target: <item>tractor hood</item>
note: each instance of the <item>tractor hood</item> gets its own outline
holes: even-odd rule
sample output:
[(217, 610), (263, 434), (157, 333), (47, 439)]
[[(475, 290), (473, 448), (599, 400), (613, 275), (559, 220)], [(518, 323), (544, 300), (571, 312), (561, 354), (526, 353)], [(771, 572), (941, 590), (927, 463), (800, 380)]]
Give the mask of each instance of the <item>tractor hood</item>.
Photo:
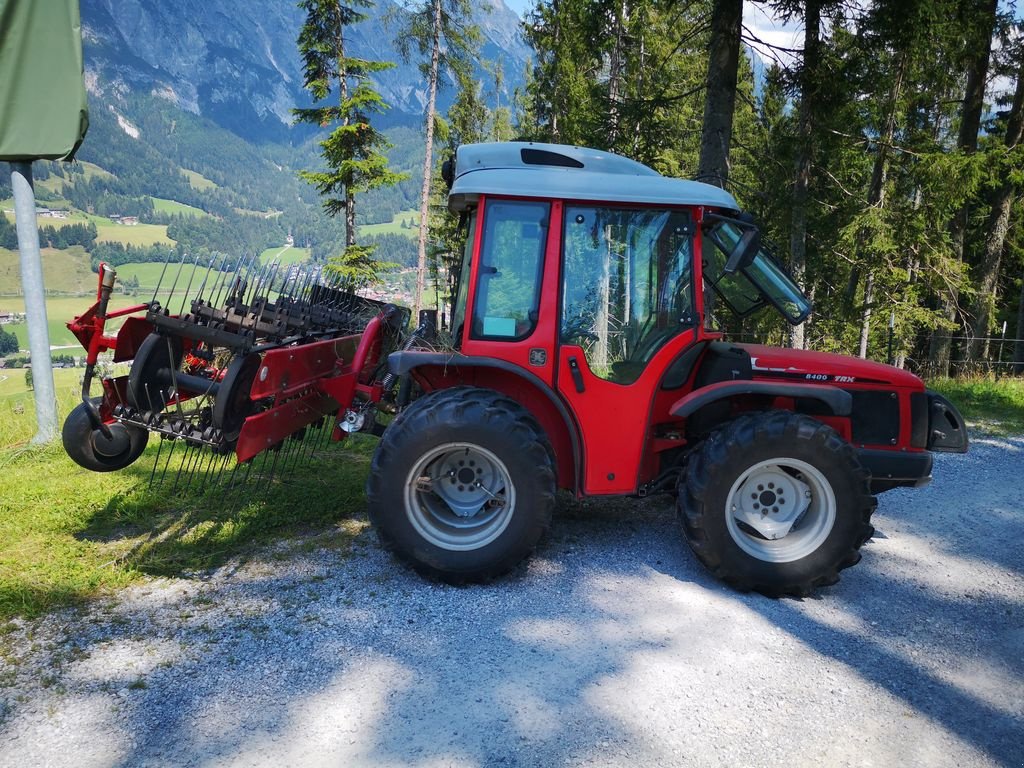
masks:
[(748, 344), (736, 344), (750, 355), (753, 375), (758, 379), (783, 379), (791, 381), (817, 382), (836, 384), (885, 384), (917, 390), (924, 390), (923, 382), (915, 375), (896, 367), (854, 357), (835, 354)]

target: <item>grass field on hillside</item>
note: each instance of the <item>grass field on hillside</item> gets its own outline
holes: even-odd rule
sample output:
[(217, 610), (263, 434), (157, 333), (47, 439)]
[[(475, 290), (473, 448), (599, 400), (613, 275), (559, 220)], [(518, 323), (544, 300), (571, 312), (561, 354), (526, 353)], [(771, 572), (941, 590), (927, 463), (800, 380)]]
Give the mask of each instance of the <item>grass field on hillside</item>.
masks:
[[(66, 323), (86, 311), (95, 300), (95, 283), (91, 292), (80, 296), (49, 297), (46, 302), (50, 346), (73, 347), (68, 353), (77, 355), (81, 349), (79, 343), (66, 327)], [(116, 292), (111, 298), (109, 306), (111, 310), (122, 308), (150, 300), (151, 294), (130, 297)], [(19, 341), (19, 346), (23, 351), (28, 349), (28, 332), (26, 323), (15, 323), (2, 326), (6, 331), (15, 333)], [(22, 313), (25, 311), (24, 297), (0, 297), (0, 310)], [(119, 327), (120, 321), (113, 321), (108, 330)]]
[(97, 165), (89, 162), (75, 161), (74, 165), (79, 167), (83, 170), (86, 180), (92, 180), (93, 178), (110, 179), (116, 178), (116, 176)]
[[(34, 393), (27, 388), (24, 368), (2, 368), (0, 374), (0, 448), (10, 447), (28, 440), (35, 434), (34, 408)], [(61, 419), (79, 402), (83, 368), (58, 368), (53, 370), (55, 387)], [(27, 408), (29, 415), (25, 416), (17, 412)]]
[(288, 265), (303, 263), (310, 260), (310, 249), (291, 246), (281, 246), (267, 249), (260, 254), (260, 259), (261, 263), (266, 264), (276, 260), (279, 264)]
[(186, 169), (182, 169), (182, 173), (187, 179), (191, 187), (200, 191), (215, 189), (219, 186), (197, 172)]
[[(127, 245), (142, 245), (165, 244), (173, 245), (174, 241), (168, 238), (166, 225), (140, 224), (129, 226), (113, 222), (109, 219), (74, 210), (64, 219), (37, 216), (37, 225), (40, 229), (47, 226), (56, 228), (76, 224), (92, 222), (97, 226), (98, 241), (117, 242)], [(5, 214), (10, 221), (14, 223), (14, 214)]]
[[(77, 293), (95, 290), (96, 276), (90, 269), (90, 259), (88, 253), (79, 245), (63, 250), (45, 248), (41, 249), (44, 285), (48, 292), (69, 293)], [(18, 252), (14, 250), (0, 249), (0, 309), (10, 309), (4, 295), (21, 293), (20, 272), (20, 257)]]
[(105, 224), (97, 224), (98, 241), (113, 242), (119, 242), (125, 245), (131, 245), (144, 246), (158, 244), (174, 245), (174, 241), (167, 238), (167, 225), (139, 224), (131, 226), (109, 222)]
[[(384, 234), (398, 234), (414, 239), (418, 237), (419, 210), (405, 210), (395, 215), (390, 223), (366, 225), (359, 225), (358, 230), (360, 236), (364, 236)], [(411, 226), (403, 228), (403, 222)]]
[(171, 214), (180, 214), (198, 216), (208, 216), (208, 213), (199, 208), (175, 201), (174, 200), (152, 197), (155, 212), (156, 211)]

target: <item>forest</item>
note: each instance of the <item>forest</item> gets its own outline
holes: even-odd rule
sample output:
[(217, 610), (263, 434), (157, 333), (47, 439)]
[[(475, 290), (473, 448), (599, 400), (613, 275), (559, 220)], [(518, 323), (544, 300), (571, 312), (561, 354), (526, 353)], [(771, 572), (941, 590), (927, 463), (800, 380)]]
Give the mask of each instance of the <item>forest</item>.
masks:
[[(815, 303), (815, 314), (801, 326), (788, 330), (771, 318), (726, 327), (735, 336), (887, 359), (933, 376), (979, 368), (1024, 370), (1024, 240), (1020, 186), (1024, 169), (1020, 144), (1024, 95), (1024, 48), (1020, 21), (994, 0), (876, 0), (868, 4), (817, 0), (779, 0), (761, 4), (806, 31), (802, 48), (774, 48), (744, 26), (741, 0), (705, 2), (548, 0), (539, 3), (523, 27), (537, 54), (518, 119), (524, 137), (612, 150), (644, 162), (669, 175), (692, 177), (728, 188), (759, 220), (778, 253)], [(754, 82), (751, 51), (767, 66), (761, 83)]]

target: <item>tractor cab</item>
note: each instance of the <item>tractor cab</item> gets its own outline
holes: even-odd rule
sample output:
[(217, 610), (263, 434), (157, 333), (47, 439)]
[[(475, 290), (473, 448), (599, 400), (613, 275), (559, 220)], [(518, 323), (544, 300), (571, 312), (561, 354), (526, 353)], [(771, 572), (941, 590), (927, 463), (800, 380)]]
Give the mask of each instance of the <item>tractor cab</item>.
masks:
[[(722, 336), (711, 329), (710, 314), (725, 307), (742, 317), (770, 304), (792, 323), (803, 322), (812, 308), (792, 279), (762, 246), (759, 231), (727, 192), (707, 184), (664, 177), (627, 158), (591, 149), (520, 143), (463, 146), (446, 174), (452, 181), (448, 206), (465, 217), (467, 234), (451, 323), (454, 348), (465, 362), (499, 361), (532, 380), (556, 401), (579, 436), (578, 459), (563, 462), (576, 490), (585, 493), (643, 493), (664, 467), (662, 453), (685, 444), (685, 423), (669, 411), (700, 361), (706, 373), (716, 352), (704, 349)], [(650, 426), (624, 430), (623, 424)]]

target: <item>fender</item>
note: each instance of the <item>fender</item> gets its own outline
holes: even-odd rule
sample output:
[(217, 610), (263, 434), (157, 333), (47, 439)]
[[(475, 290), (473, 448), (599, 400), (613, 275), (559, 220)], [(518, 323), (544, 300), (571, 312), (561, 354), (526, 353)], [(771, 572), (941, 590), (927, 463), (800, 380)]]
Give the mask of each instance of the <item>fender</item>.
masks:
[(388, 371), (397, 376), (404, 376), (419, 367), (426, 366), (461, 369), (472, 368), (487, 368), (496, 369), (515, 376), (532, 385), (549, 401), (561, 418), (567, 433), (572, 450), (575, 491), (582, 487), (579, 474), (582, 467), (582, 451), (579, 428), (566, 406), (553, 390), (540, 378), (516, 365), (503, 360), (487, 357), (469, 356), (458, 353), (448, 353), (409, 350), (392, 352), (388, 357)]
[(835, 416), (849, 416), (852, 409), (852, 397), (849, 392), (832, 386), (794, 383), (783, 383), (743, 380), (719, 382), (697, 389), (676, 401), (670, 408), (670, 414), (684, 419), (708, 404), (742, 395), (755, 395), (809, 399), (820, 401), (828, 407)]

